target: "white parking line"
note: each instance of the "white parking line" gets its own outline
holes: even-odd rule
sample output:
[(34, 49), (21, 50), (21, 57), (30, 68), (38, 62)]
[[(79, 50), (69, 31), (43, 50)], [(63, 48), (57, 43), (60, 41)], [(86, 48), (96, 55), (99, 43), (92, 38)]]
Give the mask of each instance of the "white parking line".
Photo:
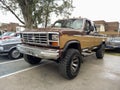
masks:
[(0, 63), (0, 66), (2, 64), (6, 64), (19, 61), (24, 60), (24, 59), (19, 60), (21, 59), (18, 60), (8, 61), (7, 61)]
[(8, 74), (1, 76), (0, 75), (0, 79), (13, 75), (17, 74), (18, 73), (24, 72), (25, 71), (30, 70), (34, 68), (38, 67), (42, 64), (35, 66), (31, 67), (21, 70), (17, 71), (13, 73)]

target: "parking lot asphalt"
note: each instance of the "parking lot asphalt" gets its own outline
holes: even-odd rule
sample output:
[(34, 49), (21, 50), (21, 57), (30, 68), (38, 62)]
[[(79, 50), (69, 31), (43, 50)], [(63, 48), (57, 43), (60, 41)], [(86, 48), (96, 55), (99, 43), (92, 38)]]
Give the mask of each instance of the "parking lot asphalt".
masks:
[[(96, 57), (94, 56), (89, 56), (84, 58), (84, 62), (81, 67), (80, 71), (78, 75), (75, 79), (71, 80), (67, 80), (60, 75), (58, 69), (58, 65), (55, 63), (50, 61), (43, 63), (42, 63), (36, 67), (31, 69), (20, 72), (13, 74), (9, 75), (5, 77), (0, 78), (0, 89), (3, 90), (120, 90), (120, 56), (116, 56), (105, 54), (105, 56), (103, 60), (96, 59)], [(26, 63), (23, 59), (22, 62), (22, 63)], [(20, 60), (19, 64), (21, 62)], [(11, 68), (11, 66), (8, 67)], [(17, 68), (17, 63), (16, 66)], [(24, 67), (23, 69), (25, 69)]]

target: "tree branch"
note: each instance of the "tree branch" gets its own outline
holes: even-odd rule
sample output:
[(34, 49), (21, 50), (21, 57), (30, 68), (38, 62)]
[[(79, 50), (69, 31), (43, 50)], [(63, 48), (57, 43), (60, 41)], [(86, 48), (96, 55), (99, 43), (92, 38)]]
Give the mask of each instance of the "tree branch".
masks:
[(22, 21), (15, 13), (11, 8), (4, 3), (4, 1), (0, 0), (0, 1), (11, 13), (23, 24), (24, 24), (26, 23)]

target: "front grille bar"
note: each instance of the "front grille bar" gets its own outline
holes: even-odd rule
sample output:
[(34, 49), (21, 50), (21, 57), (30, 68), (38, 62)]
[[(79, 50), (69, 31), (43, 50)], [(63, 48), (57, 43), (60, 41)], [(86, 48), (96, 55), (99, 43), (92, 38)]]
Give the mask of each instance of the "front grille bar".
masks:
[(32, 33), (22, 33), (22, 38), (23, 42), (29, 44), (42, 45), (48, 45), (49, 43), (48, 42), (48, 37), (49, 39), (48, 34), (49, 33), (39, 33), (41, 32), (37, 33), (39, 32), (35, 33), (36, 32)]

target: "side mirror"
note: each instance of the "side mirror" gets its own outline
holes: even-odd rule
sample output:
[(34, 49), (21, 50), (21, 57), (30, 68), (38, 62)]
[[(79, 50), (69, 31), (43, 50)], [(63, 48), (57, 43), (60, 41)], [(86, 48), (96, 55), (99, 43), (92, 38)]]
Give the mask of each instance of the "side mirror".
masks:
[(94, 27), (92, 26), (90, 26), (90, 31), (94, 31)]
[(94, 27), (92, 26), (90, 26), (88, 31), (85, 32), (88, 34), (92, 31), (94, 31)]

